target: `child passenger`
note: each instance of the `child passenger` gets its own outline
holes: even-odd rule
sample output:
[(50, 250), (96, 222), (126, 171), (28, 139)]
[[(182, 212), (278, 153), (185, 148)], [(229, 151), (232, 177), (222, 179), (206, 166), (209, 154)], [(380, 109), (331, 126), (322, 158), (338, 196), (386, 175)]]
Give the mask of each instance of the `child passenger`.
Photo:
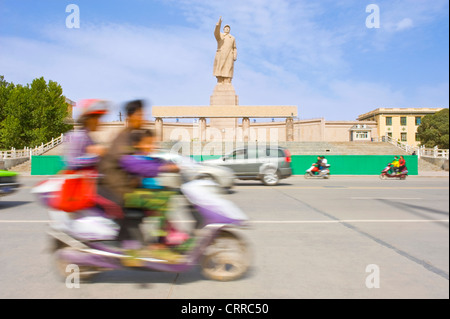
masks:
[[(160, 189), (162, 188), (154, 181), (160, 172), (179, 172), (178, 166), (172, 163), (168, 163), (161, 159), (152, 157), (149, 154), (153, 152), (155, 148), (155, 136), (152, 130), (136, 130), (131, 133), (131, 142), (135, 151), (134, 154), (122, 156), (121, 161), (122, 167), (128, 172), (133, 174), (132, 178), (135, 178), (137, 187), (132, 193), (128, 193), (124, 195), (124, 208), (140, 209), (153, 212), (158, 213), (160, 218), (160, 225), (159, 232), (160, 244), (164, 241), (169, 233), (174, 228), (171, 228), (167, 218), (167, 213), (169, 209), (169, 203), (171, 198), (176, 192)], [(153, 246), (152, 248), (162, 248)]]

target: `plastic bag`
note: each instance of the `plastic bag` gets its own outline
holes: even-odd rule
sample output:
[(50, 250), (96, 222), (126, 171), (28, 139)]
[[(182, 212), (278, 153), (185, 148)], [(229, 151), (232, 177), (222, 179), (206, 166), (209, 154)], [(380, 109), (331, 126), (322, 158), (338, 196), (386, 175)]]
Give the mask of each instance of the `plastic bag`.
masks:
[(97, 189), (96, 184), (96, 175), (91, 171), (85, 171), (82, 170), (78, 171), (64, 171), (62, 175), (64, 179), (60, 189), (53, 194), (49, 204), (52, 208), (68, 212), (74, 212), (94, 206), (96, 201), (95, 201)]

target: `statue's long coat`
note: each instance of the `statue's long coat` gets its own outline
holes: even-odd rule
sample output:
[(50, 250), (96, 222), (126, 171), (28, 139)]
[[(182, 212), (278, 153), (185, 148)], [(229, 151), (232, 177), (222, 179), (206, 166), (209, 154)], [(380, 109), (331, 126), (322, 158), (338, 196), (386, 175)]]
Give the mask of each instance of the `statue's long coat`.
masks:
[(217, 49), (214, 61), (213, 75), (217, 77), (221, 77), (232, 78), (234, 70), (234, 61), (237, 56), (237, 52), (236, 47), (235, 38), (229, 34), (221, 33), (220, 30), (220, 24), (217, 24), (214, 33), (215, 37), (217, 41)]

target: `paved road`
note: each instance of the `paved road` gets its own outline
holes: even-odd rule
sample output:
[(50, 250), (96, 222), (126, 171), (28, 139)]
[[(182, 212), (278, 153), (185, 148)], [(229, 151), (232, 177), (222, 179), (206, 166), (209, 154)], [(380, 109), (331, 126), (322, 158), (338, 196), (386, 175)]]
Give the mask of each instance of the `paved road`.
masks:
[(29, 188), (41, 179), (37, 177), (21, 177), (25, 187), (18, 193), (0, 200), (0, 298), (144, 298), (151, 299), (224, 298), (253, 299), (268, 298), (279, 299), (316, 298), (449, 298), (449, 178), (410, 177), (407, 181), (382, 181), (375, 177), (334, 177), (329, 180), (306, 180), (302, 177), (292, 177), (276, 187), (266, 187), (257, 182), (239, 182), (233, 192), (225, 196), (241, 207), (251, 218), (251, 228), (245, 231), (253, 252), (252, 268), (245, 277), (233, 282), (217, 282), (204, 279), (198, 270), (180, 274), (134, 271), (114, 271), (99, 274), (92, 283), (70, 289), (54, 275), (50, 256), (46, 251), (48, 242), (45, 233), (47, 216), (44, 208), (35, 202)]

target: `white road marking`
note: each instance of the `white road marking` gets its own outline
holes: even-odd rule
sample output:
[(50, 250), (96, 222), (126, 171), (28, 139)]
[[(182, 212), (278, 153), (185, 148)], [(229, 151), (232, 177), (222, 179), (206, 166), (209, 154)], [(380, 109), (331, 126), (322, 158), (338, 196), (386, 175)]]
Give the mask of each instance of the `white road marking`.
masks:
[(422, 200), (422, 198), (414, 198), (390, 197), (350, 197), (350, 199), (355, 200), (374, 200), (372, 199), (379, 200)]
[(420, 223), (443, 222), (450, 222), (446, 219), (444, 220), (320, 220), (302, 221), (296, 220), (298, 221), (252, 221), (249, 223), (258, 224), (316, 224), (339, 223)]
[[(280, 221), (272, 220), (274, 221), (263, 220), (259, 221), (257, 220), (249, 221), (250, 224), (316, 224), (339, 223), (424, 223), (445, 222), (449, 222), (449, 219), (433, 220), (418, 219), (410, 220), (397, 219), (395, 220), (385, 219), (379, 220), (371, 219), (363, 220), (365, 219), (353, 220), (294, 220)], [(50, 220), (0, 220), (0, 223), (50, 223)], [(193, 223), (193, 221), (189, 221), (178, 220), (173, 223)]]

